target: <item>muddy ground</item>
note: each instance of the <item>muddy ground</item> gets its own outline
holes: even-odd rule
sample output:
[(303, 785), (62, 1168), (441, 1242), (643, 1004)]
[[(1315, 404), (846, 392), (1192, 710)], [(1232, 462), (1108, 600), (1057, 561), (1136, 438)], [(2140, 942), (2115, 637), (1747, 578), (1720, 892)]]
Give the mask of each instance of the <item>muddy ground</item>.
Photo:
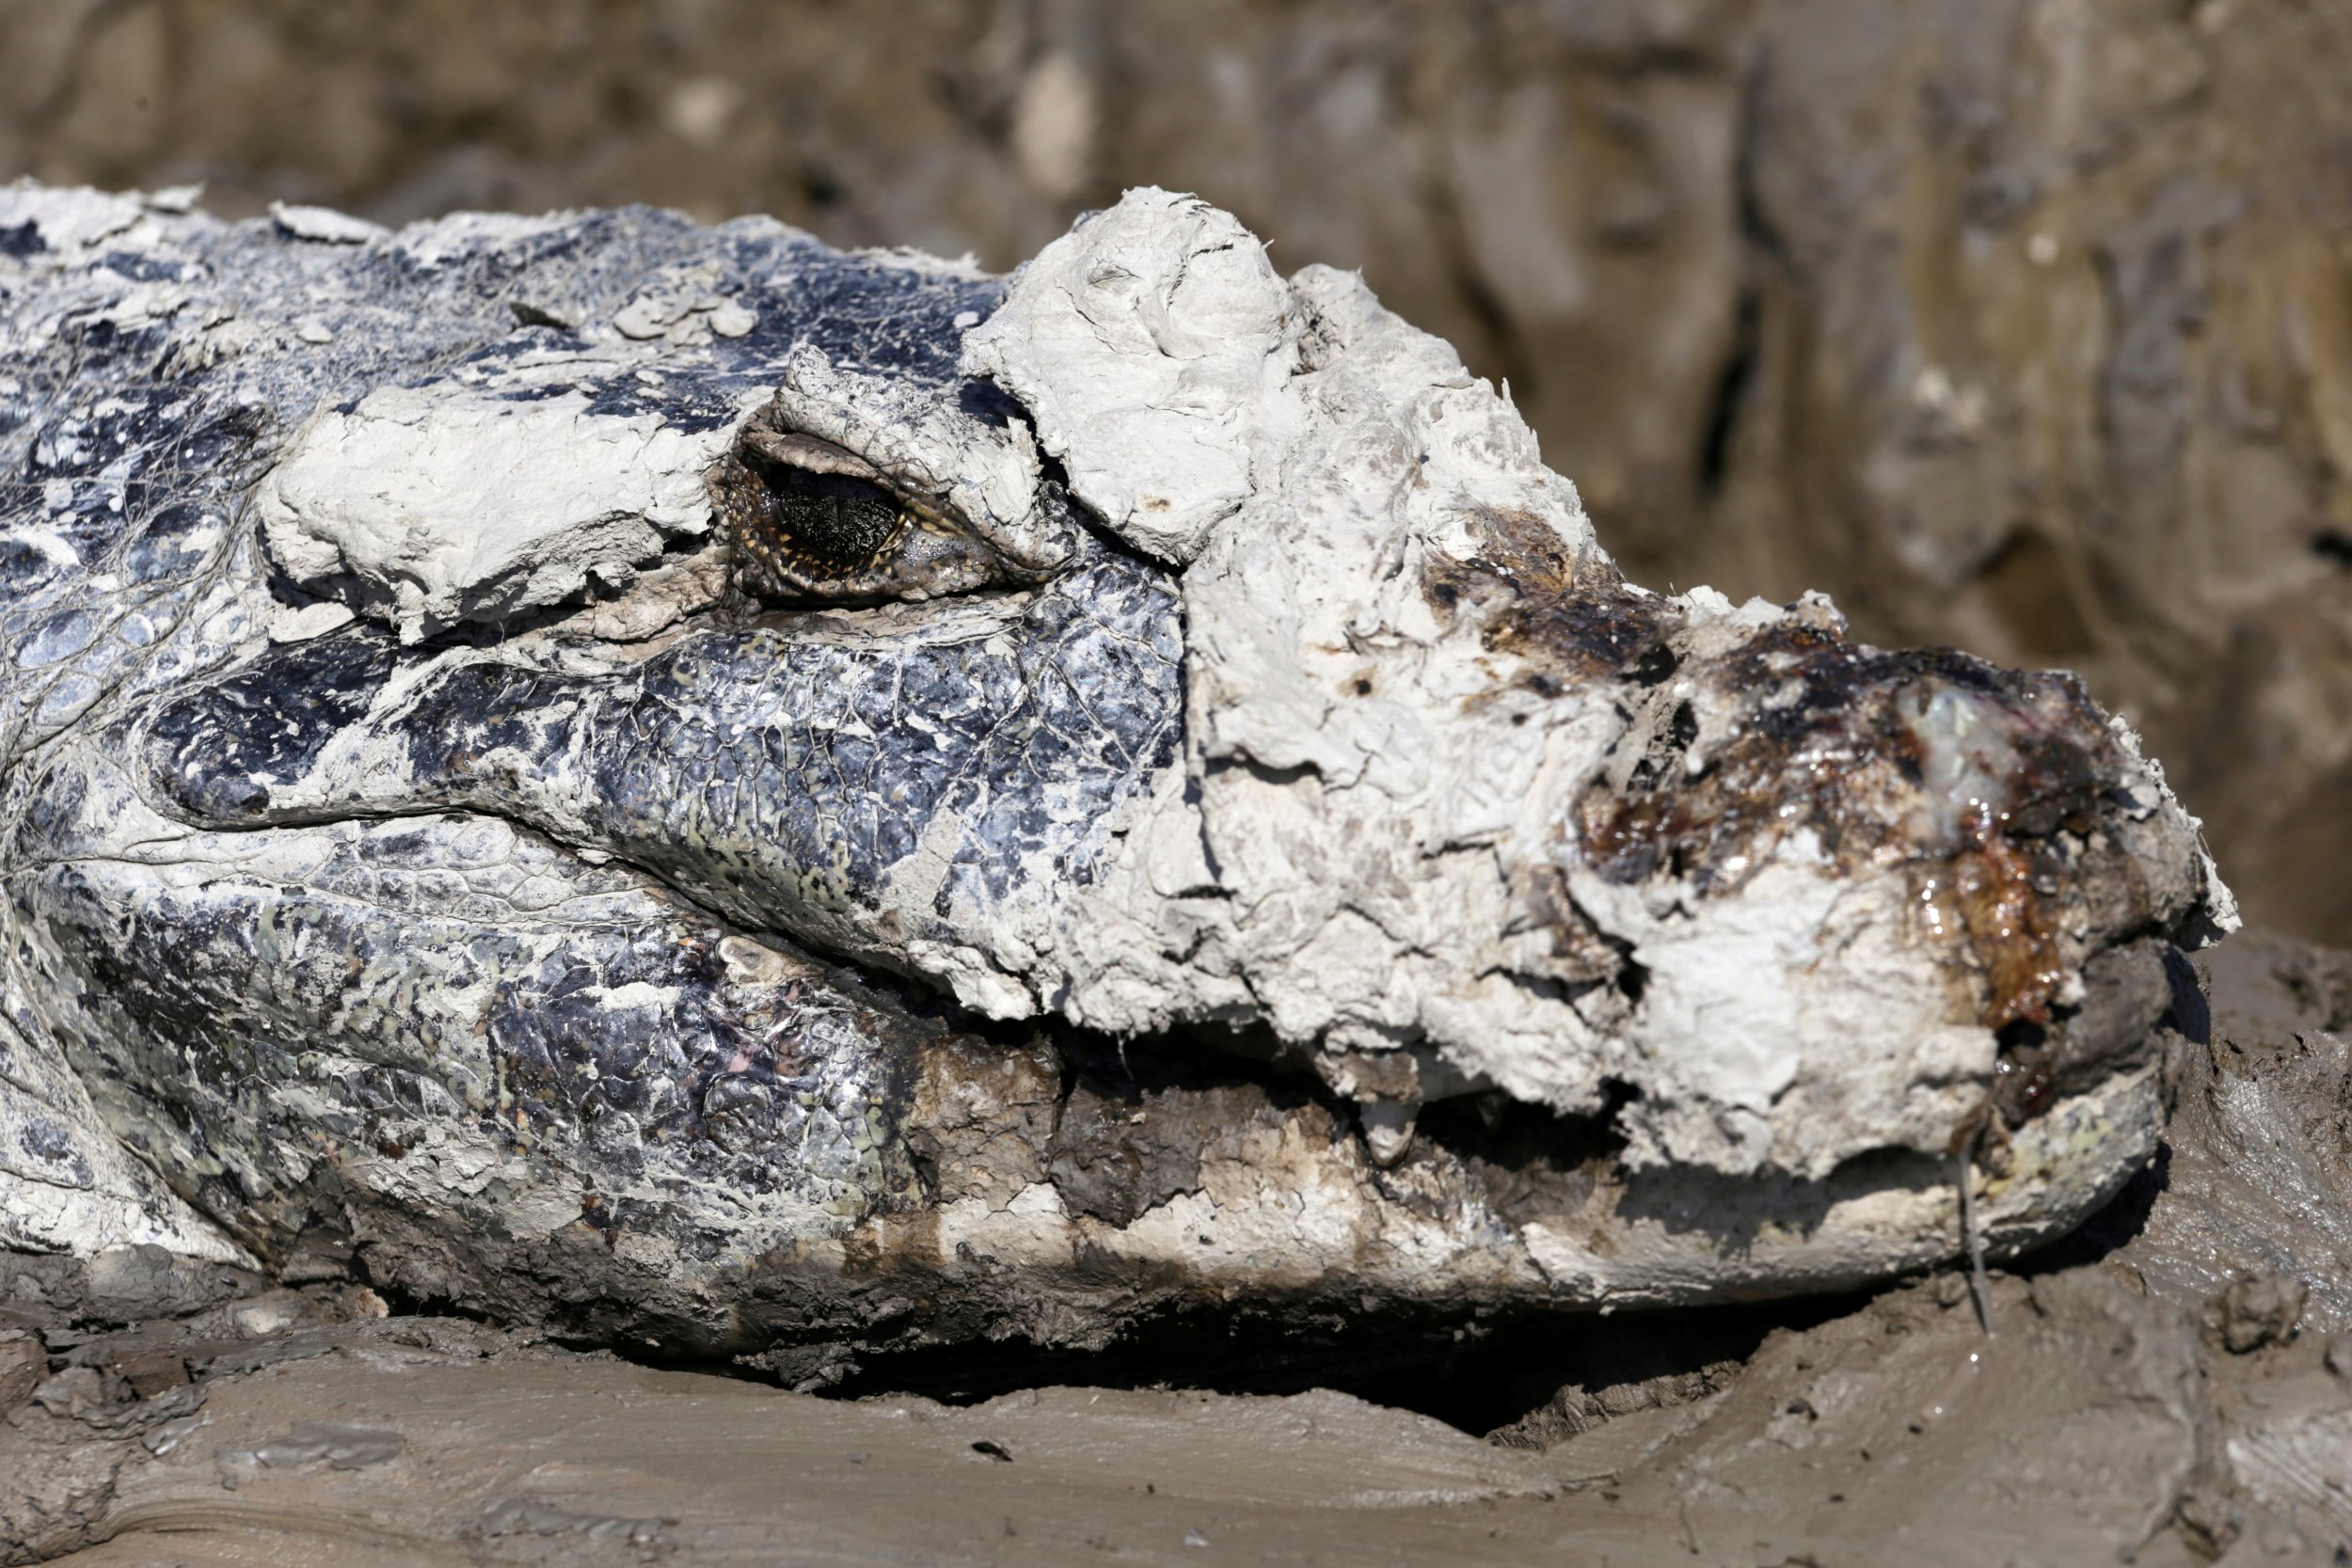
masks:
[[(125, 187), (206, 180), (216, 212), (319, 199), (393, 222), (449, 210), (647, 200), (711, 216), (770, 211), (838, 243), (911, 243), (1009, 266), (1130, 182), (1195, 187), (1276, 240), (1279, 263), (1361, 266), (1387, 301), (1510, 387), (1637, 578), (1775, 595), (1828, 588), (1876, 641), (1956, 642), (2006, 663), (2072, 667), (2145, 731), (2260, 920), (2352, 942), (2352, 405), (2350, 13), (2341, 5), (2232, 0), (931, 0), (304, 4), (302, 0), (0, 0), (0, 173)], [(0, 1560), (130, 1563), (1250, 1560), (1819, 1563), (2352, 1562), (2352, 957), (2244, 936), (2213, 956), (2214, 1029), (2174, 1063), (2167, 1156), (2079, 1237), (1992, 1280), (1988, 1338), (1961, 1275), (1909, 1281), (1876, 1298), (1669, 1318), (1459, 1324), (1407, 1342), (1359, 1323), (1308, 1344), (1197, 1322), (1089, 1362), (991, 1353), (854, 1370), (821, 1398), (783, 1387), (843, 1374), (820, 1356), (780, 1369), (647, 1367), (382, 1301), (347, 1259), (309, 1259), (293, 1287), (125, 1255), (89, 1271), (0, 1256)]]
[(9, 1259), (0, 1332), (0, 1560), (86, 1564), (994, 1562), (1965, 1564), (2352, 1562), (2352, 955), (2252, 935), (2207, 958), (2211, 1022), (2169, 1063), (2172, 1115), (2164, 1156), (2074, 1239), (1993, 1276), (1981, 1305), (1960, 1272), (1904, 1281), (1873, 1297), (1689, 1314), (1454, 1325), (1406, 1345), (1352, 1323), (1313, 1343), (1269, 1344), (1241, 1323), (1177, 1324), (1156, 1344), (1043, 1363), (1012, 1349), (856, 1369), (825, 1396), (789, 1391), (763, 1368), (656, 1367), (387, 1302), (365, 1283), (364, 1260), (308, 1259), (294, 1286), (134, 1251), (80, 1270), (56, 1259)]

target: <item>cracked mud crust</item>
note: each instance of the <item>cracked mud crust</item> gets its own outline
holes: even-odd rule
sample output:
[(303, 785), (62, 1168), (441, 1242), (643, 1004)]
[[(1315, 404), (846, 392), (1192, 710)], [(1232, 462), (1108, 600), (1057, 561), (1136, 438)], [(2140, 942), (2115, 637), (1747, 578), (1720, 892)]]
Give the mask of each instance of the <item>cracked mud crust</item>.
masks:
[(0, 194), (14, 245), (0, 264), (0, 1232), (11, 1246), (87, 1258), (129, 1243), (267, 1272), (343, 1255), (398, 1297), (681, 1355), (826, 1359), (1001, 1341), (1074, 1350), (1231, 1307), (1274, 1321), (1692, 1305), (1849, 1289), (1985, 1245), (2006, 1259), (2078, 1223), (2149, 1158), (2179, 955), (2231, 922), (2227, 895), (2156, 768), (2065, 681), (1851, 643), (1823, 601), (1736, 606), (1702, 589), (1661, 600), (1625, 582), (1507, 399), (1340, 273), (1276, 274), (1257, 238), (1199, 198), (1138, 189), (1002, 280), (902, 255), (845, 255), (759, 219), (707, 229), (656, 212), (454, 217), (393, 232), (307, 216), (238, 226), (123, 197), (24, 187)]

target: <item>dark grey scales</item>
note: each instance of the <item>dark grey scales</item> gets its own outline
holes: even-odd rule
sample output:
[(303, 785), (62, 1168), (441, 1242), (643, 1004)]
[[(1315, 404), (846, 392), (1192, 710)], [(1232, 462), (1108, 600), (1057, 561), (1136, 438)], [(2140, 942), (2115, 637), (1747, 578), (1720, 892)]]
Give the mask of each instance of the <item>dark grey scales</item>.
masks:
[[(1174, 559), (1159, 536), (1104, 514), (1100, 474), (1126, 452), (961, 358), (1008, 285), (914, 257), (844, 254), (764, 219), (707, 228), (653, 210), (448, 221), (333, 244), (312, 218), (227, 224), (118, 197), (0, 191), (0, 1245), (85, 1255), (134, 1242), (268, 1266), (328, 1249), (389, 1293), (705, 1354), (832, 1338), (870, 1349), (1009, 1337), (1090, 1346), (1167, 1313), (1426, 1314), (1830, 1289), (1959, 1250), (1942, 1127), (1823, 1167), (1627, 1157), (1643, 1007), (1675, 992), (1567, 889), (1580, 841), (1554, 817), (1534, 871), (1510, 862), (1492, 962), (1408, 1022), (1356, 1027), (1406, 981), (1367, 974), (1358, 1023), (1301, 1022), (1260, 968), (1291, 905), (1343, 895), (1333, 975), (1381, 940), (1429, 964), (1423, 922), (1490, 919), (1397, 881), (1381, 830), (1343, 832), (1361, 864), (1263, 891), (1309, 840), (1289, 817), (1216, 815), (1235, 789), (1360, 800), (1343, 768), (1251, 754), (1201, 671), (1249, 640), (1186, 597), (1212, 568), (1246, 584), (1268, 565)], [(2212, 897), (2175, 808), (2090, 714), (1931, 660), (1917, 677), (1922, 724), (1978, 723), (1954, 777), (2039, 789), (2014, 737), (2069, 761), (2064, 812), (1975, 846), (2034, 920), (2033, 993), (2070, 1099), (2022, 1122), (1987, 1201), (2000, 1246), (2061, 1229), (2120, 1182), (2151, 1130), (2148, 1042), (2168, 1006), (2163, 955), (2199, 933)], [(1431, 660), (1423, 710), (1502, 726), (1512, 705), (1582, 736), (1604, 716), (1612, 760), (1551, 789), (1645, 795), (1610, 820), (1613, 847), (1676, 816), (1677, 769), (1629, 760), (1685, 734), (1664, 698), (1728, 666), (1713, 613), (1625, 589), (1600, 557), (1498, 501), (1469, 525), (1485, 556), (1337, 562), (1399, 596), (1319, 644), (1315, 657)], [(1493, 397), (1330, 277), (1301, 276), (1266, 377), (1201, 378), (1170, 405), (1247, 388), (1398, 386), (1396, 409)], [(1499, 1075), (1526, 1017), (1573, 1018), (1615, 1057), (1583, 1088), (1512, 1093)], [(1326, 410), (1334, 459), (1397, 466), (1329, 504), (1407, 506), (1447, 466)], [(1501, 745), (1409, 730), (1355, 766), (1384, 790), (1466, 755), (1517, 767)], [(470, 483), (512, 507), (439, 535), (421, 472), (462, 448)], [(657, 500), (585, 499), (537, 535), (548, 498), (606, 462)], [(1391, 835), (1434, 864), (1486, 854), (1504, 829), (1407, 829)], [(1954, 936), (1950, 1027), (1974, 1029), (1983, 962)], [(1308, 705), (1422, 700), (1389, 664)], [(1779, 672), (1847, 646), (1813, 609), (1806, 633), (1769, 644)], [(1935, 790), (1909, 736), (1883, 737), (1889, 790)], [(1623, 658), (1580, 632), (1597, 605), (1643, 627)], [(1917, 1069), (1933, 1089), (1993, 1087), (1989, 1034), (1978, 1066)], [(1198, 498), (1136, 483), (1136, 515), (1186, 515)], [(1828, 879), (1911, 875), (1881, 834), (1879, 862), (1820, 871)], [(1315, 485), (1303, 444), (1249, 483)], [(1168, 340), (1207, 366), (1224, 339), (1171, 326)], [(311, 512), (296, 479), (324, 471), (341, 489)]]
[[(766, 222), (706, 230), (671, 214), (641, 210), (591, 214), (421, 262), (394, 246), (310, 244), (270, 224), (163, 219), (151, 243), (56, 272), (40, 245), (15, 263), (0, 424), (8, 448), (0, 636), (13, 655), (0, 684), (11, 925), (40, 924), (48, 944), (11, 943), (8, 1058), (64, 1048), (167, 1186), (266, 1258), (311, 1227), (377, 1229), (372, 1206), (269, 1085), (308, 1083), (334, 1136), (365, 1152), (404, 1149), (435, 1115), (461, 1106), (511, 1146), (562, 1147), (592, 1196), (666, 1162), (666, 1185), (794, 1195), (860, 1214), (888, 1204), (906, 1172), (857, 1186), (807, 1155), (815, 1125), (837, 1136), (843, 1173), (902, 1152), (912, 1053), (944, 1037), (937, 1023), (784, 945), (770, 902), (853, 900), (946, 817), (958, 878), (1005, 883), (1025, 854), (1082, 864), (1087, 811), (1056, 820), (1035, 807), (1049, 790), (1106, 805), (1170, 754), (1177, 728), (1177, 611), (1166, 586), (1114, 555), (1071, 574), (1004, 623), (1005, 655), (962, 644), (853, 647), (713, 621), (628, 671), (583, 678), (467, 655), (448, 639), (406, 648), (370, 625), (288, 645), (259, 641), (229, 581), (267, 577), (246, 511), (252, 484), (314, 410), (385, 385), (429, 386), (581, 342), (575, 331), (517, 322), (518, 297), (577, 321), (606, 320), (660, 267), (715, 262), (725, 293), (757, 300), (758, 329), (669, 356), (659, 387), (620, 367), (586, 368), (577, 383), (597, 413), (653, 414), (687, 431), (721, 423), (796, 342), (913, 383), (954, 387), (955, 315), (993, 305), (998, 286), (842, 256)], [(513, 1308), (548, 1295), (584, 1323), (644, 1318), (635, 1269), (600, 1238), (628, 1225), (667, 1229), (690, 1255), (714, 1246), (684, 1206), (641, 1197), (583, 1204), (579, 1227), (521, 1247), (486, 1199), (452, 1236), (392, 1241), (416, 1220), (392, 1204), (374, 1260), (383, 1284)], [(288, 818), (273, 800), (392, 682), (432, 669), (397, 720), (412, 779), (400, 799), (300, 811), (342, 826), (303, 886), (237, 870), (239, 835)], [(110, 880), (87, 763), (47, 747), (71, 724), (101, 736), (108, 779), (220, 835), (221, 875), (151, 897)], [(532, 828), (530, 797), (577, 738), (597, 752), (599, 841), (674, 876), (691, 899), (637, 871), (576, 863)], [(132, 329), (96, 317), (155, 281), (188, 288), (265, 336), (208, 373), (195, 309)], [(420, 986), (486, 986), (487, 1074), (450, 1076), (430, 1019), (390, 1005)], [(466, 884), (468, 847), (494, 823), (501, 873), (561, 884), (552, 905), (529, 910)], [(733, 982), (700, 899), (762, 931), (788, 974)], [(750, 1300), (720, 1310), (818, 1324), (853, 1307)], [(55, 1151), (66, 1183), (78, 1150), (31, 1109), (16, 1142)], [(659, 1009), (613, 1010), (604, 999), (655, 982), (676, 990)], [(268, 936), (291, 917), (322, 942), (297, 957)], [(362, 1025), (353, 974), (389, 974)], [(26, 546), (27, 524), (53, 530), (72, 553)], [(332, 343), (306, 342), (294, 315), (326, 323)], [(348, 1052), (318, 1048), (358, 1026), (373, 1042)], [(536, 761), (484, 763), (507, 745)]]

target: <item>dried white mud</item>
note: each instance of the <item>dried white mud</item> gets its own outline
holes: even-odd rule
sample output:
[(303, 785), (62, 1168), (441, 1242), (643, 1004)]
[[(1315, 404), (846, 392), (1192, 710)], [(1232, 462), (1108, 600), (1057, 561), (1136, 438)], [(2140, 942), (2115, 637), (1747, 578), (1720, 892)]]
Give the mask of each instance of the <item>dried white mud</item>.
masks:
[(385, 234), (220, 224), (113, 197), (24, 188), (7, 194), (10, 448), (34, 479), (8, 490), (7, 769), (8, 1236), (80, 1257), (129, 1241), (272, 1267), (326, 1245), (398, 1294), (698, 1354), (834, 1340), (863, 1352), (987, 1337), (1098, 1345), (1148, 1318), (1243, 1306), (1278, 1314), (1693, 1303), (1841, 1288), (1958, 1255), (1963, 1181), (1995, 1257), (2070, 1228), (2143, 1164), (2155, 1143), (2157, 1067), (2194, 946), (2233, 923), (2229, 896), (2153, 763), (2067, 678), (1853, 644), (1825, 600), (1737, 606), (1704, 589), (1664, 598), (1625, 581), (1505, 396), (1328, 268), (1283, 278), (1230, 214), (1148, 188), (1080, 225), (1007, 283), (909, 256), (847, 256), (751, 219), (709, 231), (656, 213), (454, 219)]

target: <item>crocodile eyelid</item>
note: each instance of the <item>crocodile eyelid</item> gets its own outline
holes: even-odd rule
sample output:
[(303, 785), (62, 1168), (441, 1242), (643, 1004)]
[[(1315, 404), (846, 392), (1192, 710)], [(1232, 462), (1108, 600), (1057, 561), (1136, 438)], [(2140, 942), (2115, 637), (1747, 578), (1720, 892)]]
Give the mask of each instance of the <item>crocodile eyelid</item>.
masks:
[(735, 555), (738, 579), (755, 594), (777, 599), (867, 600), (927, 595), (985, 586), (1002, 576), (1003, 562), (943, 504), (906, 490), (866, 459), (832, 443), (755, 419), (711, 474), (710, 491)]

